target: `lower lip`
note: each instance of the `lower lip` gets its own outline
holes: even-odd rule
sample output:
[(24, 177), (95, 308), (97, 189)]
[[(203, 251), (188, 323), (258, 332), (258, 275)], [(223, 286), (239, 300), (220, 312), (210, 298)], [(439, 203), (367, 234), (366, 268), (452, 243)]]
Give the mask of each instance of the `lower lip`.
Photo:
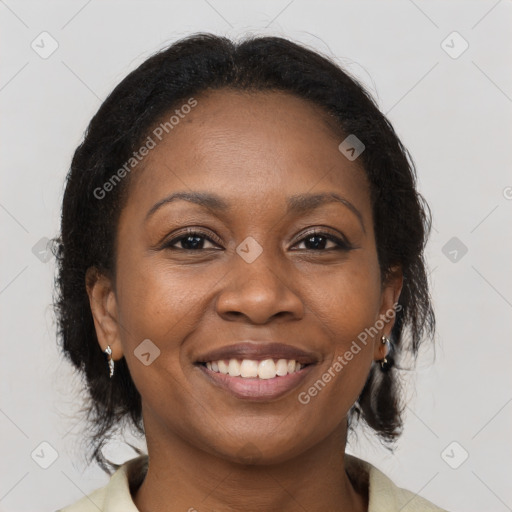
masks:
[(203, 374), (214, 384), (227, 391), (238, 398), (256, 401), (266, 401), (278, 398), (286, 394), (299, 386), (312, 369), (314, 365), (310, 364), (298, 371), (284, 376), (277, 376), (271, 379), (249, 378), (235, 377), (209, 370), (205, 365), (198, 365)]

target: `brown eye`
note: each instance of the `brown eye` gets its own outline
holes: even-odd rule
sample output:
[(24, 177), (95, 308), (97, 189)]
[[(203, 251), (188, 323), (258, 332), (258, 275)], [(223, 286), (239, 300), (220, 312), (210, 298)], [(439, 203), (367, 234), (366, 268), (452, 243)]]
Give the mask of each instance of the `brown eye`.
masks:
[(349, 250), (353, 247), (344, 240), (329, 233), (316, 231), (307, 234), (298, 244), (304, 244), (303, 249), (315, 251), (340, 250)]
[(209, 236), (202, 232), (193, 230), (187, 230), (185, 234), (173, 238), (164, 244), (163, 248), (174, 250), (195, 251), (199, 251), (205, 249), (217, 249), (218, 247), (217, 243), (212, 240)]

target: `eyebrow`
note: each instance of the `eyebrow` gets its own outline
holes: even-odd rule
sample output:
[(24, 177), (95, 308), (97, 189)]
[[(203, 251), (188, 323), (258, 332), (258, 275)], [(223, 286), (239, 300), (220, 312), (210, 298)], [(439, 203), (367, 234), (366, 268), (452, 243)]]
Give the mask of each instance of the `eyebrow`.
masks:
[(306, 213), (314, 210), (323, 205), (335, 202), (340, 203), (346, 207), (358, 218), (364, 233), (366, 233), (363, 217), (359, 210), (349, 201), (336, 193), (321, 193), (317, 194), (305, 194), (292, 196), (288, 200), (288, 212)]
[[(342, 204), (350, 210), (358, 219), (364, 232), (366, 233), (363, 217), (360, 212), (350, 201), (335, 193), (321, 193), (317, 194), (304, 194), (291, 196), (287, 200), (287, 213), (308, 213), (318, 208), (323, 205), (335, 202)], [(164, 205), (179, 200), (184, 200), (204, 207), (213, 211), (218, 211), (222, 212), (230, 210), (230, 205), (218, 195), (206, 192), (176, 192), (164, 198), (151, 207), (146, 216), (146, 220)]]
[(184, 200), (204, 207), (216, 211), (225, 211), (230, 209), (229, 205), (220, 197), (214, 194), (203, 192), (176, 192), (164, 198), (153, 205), (146, 215), (146, 220), (152, 215), (161, 207), (166, 204), (179, 200)]

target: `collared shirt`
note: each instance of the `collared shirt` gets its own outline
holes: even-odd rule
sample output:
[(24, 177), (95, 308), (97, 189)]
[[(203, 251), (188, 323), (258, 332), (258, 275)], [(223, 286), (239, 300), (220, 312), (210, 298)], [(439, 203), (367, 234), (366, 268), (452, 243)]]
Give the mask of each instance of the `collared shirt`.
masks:
[[(418, 495), (398, 487), (383, 473), (371, 464), (348, 454), (344, 454), (347, 472), (351, 478), (356, 480), (358, 485), (368, 486), (369, 502), (368, 512), (447, 512)], [(107, 485), (84, 497), (74, 504), (66, 507), (56, 512), (139, 512), (133, 501), (132, 496), (141, 484), (147, 471), (148, 455), (142, 455), (123, 463), (111, 477)]]

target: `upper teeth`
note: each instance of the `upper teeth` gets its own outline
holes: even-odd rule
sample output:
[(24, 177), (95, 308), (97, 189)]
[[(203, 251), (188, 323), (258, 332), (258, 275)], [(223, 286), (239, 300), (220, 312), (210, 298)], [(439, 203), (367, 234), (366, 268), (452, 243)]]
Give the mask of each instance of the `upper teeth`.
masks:
[(298, 371), (305, 366), (294, 360), (279, 359), (279, 360), (268, 359), (260, 361), (244, 359), (241, 362), (235, 359), (223, 360), (207, 362), (206, 367), (210, 370), (235, 377), (240, 376), (244, 378), (253, 378), (257, 377), (261, 379), (270, 379), (279, 376), (284, 376)]

